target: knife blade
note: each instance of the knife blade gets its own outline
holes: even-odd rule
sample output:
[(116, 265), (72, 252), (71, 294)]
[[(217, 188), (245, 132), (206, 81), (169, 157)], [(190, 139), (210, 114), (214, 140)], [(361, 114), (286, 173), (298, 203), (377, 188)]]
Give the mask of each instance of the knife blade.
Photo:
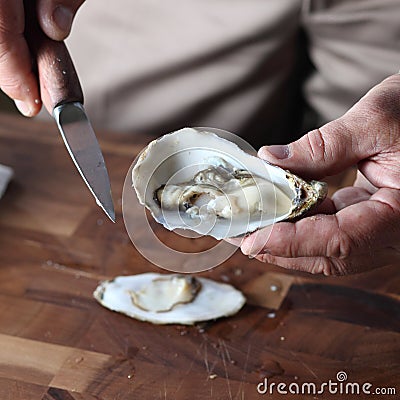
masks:
[(77, 102), (63, 104), (54, 108), (53, 114), (66, 147), (78, 171), (99, 205), (110, 219), (115, 223), (115, 215), (111, 192), (110, 182), (104, 159), (95, 135), (89, 120), (87, 117), (82, 104)]
[(48, 111), (54, 117), (66, 147), (79, 173), (93, 195), (97, 203), (111, 220), (115, 223), (115, 213), (112, 199), (110, 181), (102, 153), (95, 134), (83, 107), (83, 92), (73, 63), (64, 41), (54, 41), (46, 36), (39, 25), (36, 16), (36, 0), (24, 0), (25, 17), (25, 29), (24, 34), (34, 60), (34, 65), (38, 77), (42, 101)]

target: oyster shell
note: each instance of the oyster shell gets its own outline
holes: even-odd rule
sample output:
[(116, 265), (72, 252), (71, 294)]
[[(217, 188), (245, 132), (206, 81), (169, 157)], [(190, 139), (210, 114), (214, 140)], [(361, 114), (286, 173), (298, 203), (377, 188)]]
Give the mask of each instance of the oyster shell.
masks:
[(315, 181), (308, 182), (290, 172), (268, 163), (241, 150), (236, 144), (209, 132), (192, 128), (185, 128), (173, 133), (165, 135), (149, 144), (141, 153), (132, 171), (132, 182), (140, 203), (146, 206), (156, 220), (171, 230), (178, 228), (189, 229), (203, 235), (210, 235), (218, 239), (243, 235), (279, 221), (288, 220), (301, 216), (326, 196), (327, 188), (326, 183)]
[(245, 302), (245, 298), (241, 292), (229, 285), (213, 281), (209, 279), (178, 275), (149, 273), (130, 276), (121, 276), (109, 281), (101, 282), (94, 292), (94, 296), (98, 302), (107, 308), (124, 314), (133, 318), (158, 324), (179, 324), (190, 325), (197, 322), (210, 320), (233, 315), (241, 309)]

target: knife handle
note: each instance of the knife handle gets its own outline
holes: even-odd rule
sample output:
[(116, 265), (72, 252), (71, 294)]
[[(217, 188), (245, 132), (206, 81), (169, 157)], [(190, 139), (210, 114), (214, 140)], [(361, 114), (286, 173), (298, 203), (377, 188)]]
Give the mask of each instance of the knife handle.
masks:
[(34, 60), (33, 64), (39, 81), (41, 97), (46, 109), (52, 114), (54, 108), (62, 104), (72, 102), (79, 102), (83, 104), (83, 92), (74, 66), (66, 45), (63, 41), (56, 41), (49, 38), (42, 30), (37, 19), (36, 0), (24, 0), (25, 14), (25, 29), (24, 34)]

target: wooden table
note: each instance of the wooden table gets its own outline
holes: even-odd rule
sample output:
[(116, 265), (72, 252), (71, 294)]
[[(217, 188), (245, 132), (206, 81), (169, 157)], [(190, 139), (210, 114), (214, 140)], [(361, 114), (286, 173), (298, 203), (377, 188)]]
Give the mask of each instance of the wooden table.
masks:
[[(228, 282), (245, 291), (248, 285), (267, 271), (275, 278), (291, 284), (278, 310), (272, 311), (263, 307), (247, 305), (234, 317), (192, 327), (173, 326), (157, 326), (134, 320), (102, 308), (91, 296), (99, 280), (115, 276), (153, 271), (162, 272), (139, 255), (126, 234), (121, 213), (121, 192), (125, 175), (135, 155), (148, 139), (99, 133), (112, 184), (118, 222), (113, 226), (96, 205), (74, 168), (54, 125), (0, 114), (0, 163), (14, 167), (15, 176), (0, 205), (0, 399), (69, 399), (191, 399), (345, 399), (353, 396), (305, 395), (259, 394), (256, 386), (266, 378), (275, 383), (312, 382), (319, 384), (335, 379), (339, 370), (347, 373), (349, 382), (371, 382), (373, 387), (396, 388), (398, 396), (381, 396), (376, 398), (400, 399), (400, 265), (385, 268), (361, 275), (339, 278), (314, 277), (299, 273), (290, 273), (245, 257), (238, 252), (221, 266), (201, 275)], [(169, 234), (158, 226), (161, 235)], [(375, 397), (359, 395), (358, 399)]]

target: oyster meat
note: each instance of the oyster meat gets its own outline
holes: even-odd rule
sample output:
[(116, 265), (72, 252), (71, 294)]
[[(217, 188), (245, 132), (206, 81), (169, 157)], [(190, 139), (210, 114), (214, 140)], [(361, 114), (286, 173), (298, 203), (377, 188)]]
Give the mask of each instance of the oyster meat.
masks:
[(179, 324), (190, 325), (197, 322), (210, 320), (233, 315), (241, 309), (245, 302), (245, 298), (242, 293), (230, 285), (217, 282), (204, 278), (198, 278), (193, 276), (149, 273), (130, 276), (121, 276), (109, 281), (101, 282), (94, 292), (94, 297), (105, 307), (143, 321), (147, 321), (157, 324)]
[(164, 136), (150, 143), (140, 155), (132, 171), (132, 182), (140, 203), (146, 206), (156, 220), (171, 230), (178, 228), (190, 229), (200, 234), (213, 236), (217, 239), (240, 236), (279, 221), (288, 220), (301, 216), (326, 196), (327, 188), (325, 183), (314, 181), (308, 182), (293, 174), (247, 153), (239, 148), (236, 144), (218, 136), (214, 133), (191, 128), (186, 128)]
[(188, 276), (178, 276), (156, 278), (151, 281), (151, 283), (143, 287), (139, 291), (131, 290), (128, 291), (134, 305), (145, 311), (160, 312), (165, 312), (170, 311), (179, 304), (184, 304), (192, 302), (201, 288), (201, 284), (196, 278)]

